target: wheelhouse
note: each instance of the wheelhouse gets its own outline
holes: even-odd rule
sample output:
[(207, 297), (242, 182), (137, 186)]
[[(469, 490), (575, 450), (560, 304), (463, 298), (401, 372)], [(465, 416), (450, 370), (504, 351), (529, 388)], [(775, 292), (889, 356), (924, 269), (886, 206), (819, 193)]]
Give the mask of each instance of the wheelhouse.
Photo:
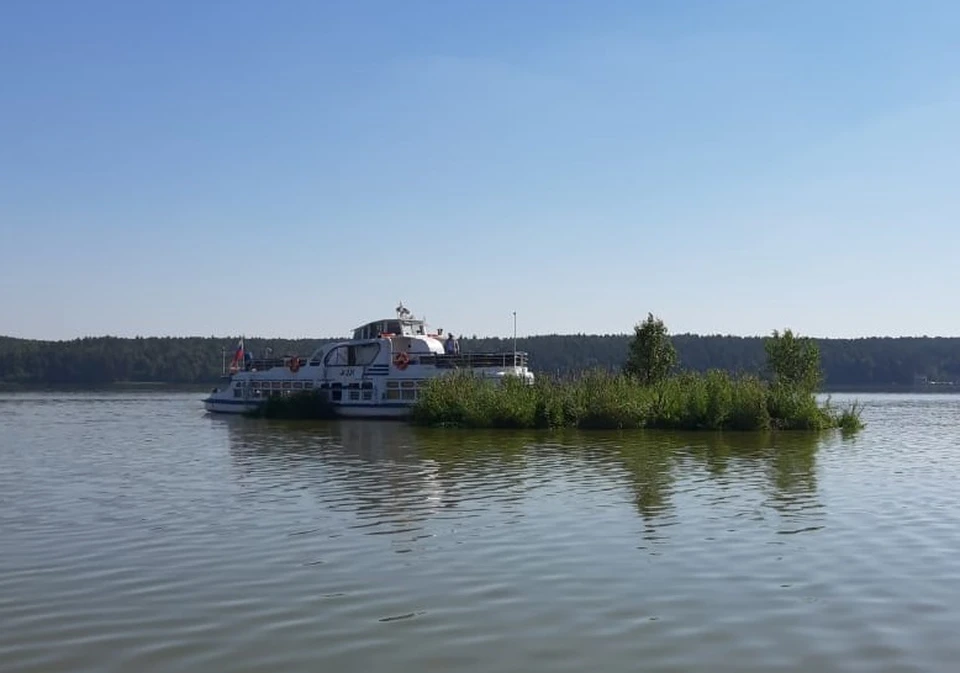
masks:
[(424, 320), (410, 318), (404, 319), (385, 319), (370, 322), (354, 329), (352, 339), (357, 340), (363, 340), (394, 336), (428, 336)]

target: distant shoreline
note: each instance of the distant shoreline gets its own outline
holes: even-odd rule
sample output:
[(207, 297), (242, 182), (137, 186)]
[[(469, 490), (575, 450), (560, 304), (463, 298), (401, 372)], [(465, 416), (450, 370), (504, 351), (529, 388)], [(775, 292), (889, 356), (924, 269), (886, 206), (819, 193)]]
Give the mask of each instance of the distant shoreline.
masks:
[[(235, 351), (238, 342), (211, 338), (157, 339), (94, 338), (60, 343), (33, 342), (0, 337), (0, 391), (12, 386), (60, 387), (64, 384), (122, 386), (146, 390), (168, 383), (214, 387)], [(952, 392), (960, 388), (960, 338), (881, 338), (858, 340), (816, 340), (828, 392), (885, 392), (918, 391)], [(561, 379), (575, 377), (587, 370), (619, 371), (628, 358), (629, 336), (572, 336), (520, 337), (516, 349), (527, 353), (531, 367), (538, 376)], [(759, 375), (765, 368), (764, 338), (675, 335), (669, 337), (676, 348), (680, 370), (703, 372), (715, 370)], [(245, 349), (252, 354), (300, 355), (312, 353), (328, 340), (266, 340), (245, 338)], [(515, 346), (511, 340), (464, 337), (460, 342), (464, 352), (509, 351)], [(955, 382), (953, 386), (931, 385), (929, 381)]]

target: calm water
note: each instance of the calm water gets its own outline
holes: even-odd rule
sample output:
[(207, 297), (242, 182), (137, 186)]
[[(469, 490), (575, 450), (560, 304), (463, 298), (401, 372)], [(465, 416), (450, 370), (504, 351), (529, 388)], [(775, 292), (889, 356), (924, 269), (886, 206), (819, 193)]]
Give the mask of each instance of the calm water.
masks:
[(960, 396), (866, 396), (868, 429), (852, 440), (837, 435), (764, 437), (613, 433), (530, 434), (423, 431), (398, 423), (283, 424), (205, 416), (196, 394), (63, 394), (0, 395), (0, 671), (55, 673), (94, 671), (551, 671), (955, 671), (960, 657)]

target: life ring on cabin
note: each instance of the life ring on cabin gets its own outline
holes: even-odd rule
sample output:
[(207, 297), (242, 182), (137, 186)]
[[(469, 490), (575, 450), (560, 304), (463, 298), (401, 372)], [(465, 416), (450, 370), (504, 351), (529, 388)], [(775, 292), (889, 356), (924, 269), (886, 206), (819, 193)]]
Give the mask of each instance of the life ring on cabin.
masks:
[(409, 362), (409, 357), (406, 352), (397, 352), (393, 357), (393, 362), (395, 366), (399, 369), (403, 370), (408, 366)]
[(291, 358), (289, 368), (292, 373), (296, 373), (300, 368), (299, 357), (295, 356)]

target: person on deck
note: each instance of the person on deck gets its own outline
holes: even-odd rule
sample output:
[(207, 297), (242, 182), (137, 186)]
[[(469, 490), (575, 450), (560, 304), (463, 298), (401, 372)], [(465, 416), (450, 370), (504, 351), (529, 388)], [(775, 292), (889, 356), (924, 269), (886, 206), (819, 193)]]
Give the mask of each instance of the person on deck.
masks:
[(444, 344), (445, 354), (455, 354), (457, 346), (454, 336), (452, 332), (450, 332), (447, 339)]

